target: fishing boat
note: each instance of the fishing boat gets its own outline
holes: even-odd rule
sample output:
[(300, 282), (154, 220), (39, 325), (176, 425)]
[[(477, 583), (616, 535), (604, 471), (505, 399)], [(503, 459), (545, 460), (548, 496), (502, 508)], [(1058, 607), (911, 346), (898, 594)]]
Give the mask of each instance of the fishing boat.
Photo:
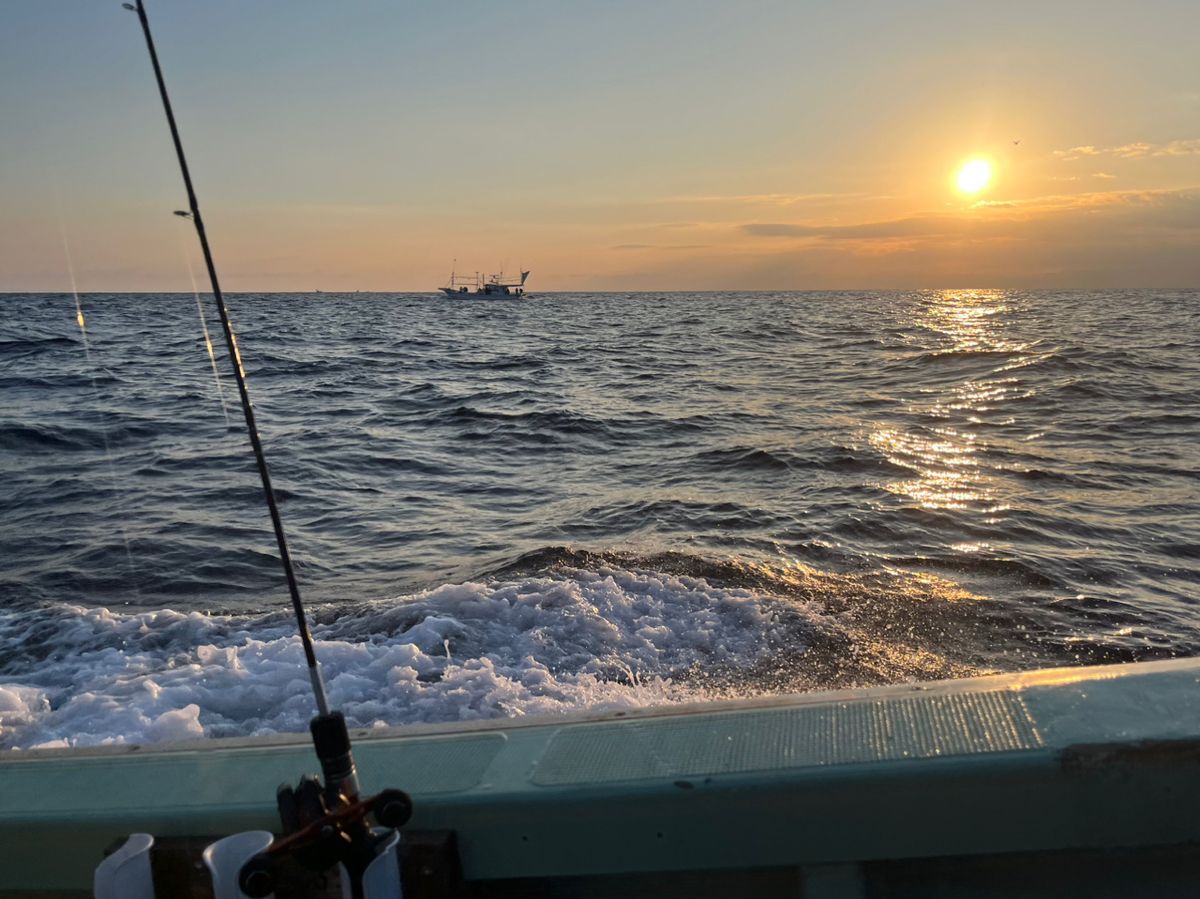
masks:
[(525, 283), (531, 271), (519, 271), (519, 279), (513, 280), (501, 272), (485, 277), (478, 272), (469, 277), (459, 276), (453, 270), (448, 283), (438, 289), (448, 296), (461, 297), (466, 296), (491, 298), (521, 296), (525, 295)]
[[(1193, 896), (1200, 853), (1200, 690), (1200, 659), (1038, 671), (961, 680), (526, 720), (355, 730), (329, 706), (250, 403), (243, 370), (142, 3), (136, 5), (173, 137), (195, 227), (204, 254), (299, 631), (315, 702), (311, 739), (298, 735), (12, 752), (0, 756), (0, 896), (120, 899), (196, 896), (237, 899), (247, 896), (445, 897), (806, 897), (810, 899), (939, 896)], [(323, 774), (275, 790), (312, 766), (313, 749)]]

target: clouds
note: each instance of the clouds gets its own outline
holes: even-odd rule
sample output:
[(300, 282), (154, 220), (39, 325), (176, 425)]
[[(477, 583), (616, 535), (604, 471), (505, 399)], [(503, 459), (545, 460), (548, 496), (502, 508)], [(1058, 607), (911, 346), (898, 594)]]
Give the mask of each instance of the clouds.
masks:
[(1177, 155), (1200, 155), (1200, 139), (1192, 139), (1190, 140), (1180, 140), (1172, 141), (1164, 146), (1160, 152), (1154, 155), (1176, 156)]
[(1154, 144), (1140, 141), (1101, 149), (1091, 145), (1078, 146), (1067, 149), (1053, 150), (1051, 156), (1065, 162), (1075, 161), (1087, 157), (1108, 157), (1122, 159), (1138, 159), (1146, 157), (1163, 157), (1200, 155), (1200, 139), (1180, 139), (1161, 144)]
[(1113, 148), (1107, 152), (1119, 158), (1128, 159), (1139, 158), (1143, 156), (1150, 155), (1154, 150), (1154, 145), (1143, 142), (1137, 142)]
[(849, 225), (812, 225), (781, 223), (750, 223), (739, 226), (742, 233), (755, 237), (797, 237), (818, 238), (826, 240), (886, 240), (943, 234), (960, 226), (962, 221), (953, 217), (934, 215), (918, 215), (888, 220)]
[(1200, 228), (1200, 189), (1178, 190), (1124, 190), (1038, 197), (1021, 200), (981, 201), (969, 209), (956, 213), (929, 213), (855, 224), (747, 223), (738, 227), (741, 234), (757, 238), (814, 239), (828, 241), (888, 241), (921, 238), (954, 237), (1020, 239), (1030, 228), (1042, 233), (1050, 226), (1080, 226), (1081, 222), (1072, 219), (1104, 220), (1127, 227), (1161, 227), (1191, 231)]
[(710, 244), (670, 244), (666, 245), (658, 244), (629, 243), (612, 246), (612, 250), (629, 251), (662, 250), (669, 251), (685, 251), (705, 249), (709, 248)]
[(722, 236), (713, 231), (711, 251), (686, 263), (649, 252), (628, 283), (686, 283), (689, 287), (803, 288), (943, 287), (986, 284), (1004, 287), (1185, 287), (1200, 284), (1200, 187), (1175, 190), (1110, 190), (983, 202), (962, 210), (926, 212), (848, 223), (770, 221), (730, 224)]
[(720, 204), (786, 206), (809, 203), (815, 204), (833, 202), (835, 203), (861, 199), (868, 196), (863, 193), (814, 192), (810, 193), (789, 194), (785, 193), (751, 194), (678, 195), (661, 198), (655, 202), (666, 204)]
[(1089, 145), (1079, 146), (1064, 150), (1054, 150), (1051, 155), (1064, 161), (1072, 161), (1087, 156), (1094, 156), (1099, 155), (1104, 151), (1098, 150), (1096, 147)]

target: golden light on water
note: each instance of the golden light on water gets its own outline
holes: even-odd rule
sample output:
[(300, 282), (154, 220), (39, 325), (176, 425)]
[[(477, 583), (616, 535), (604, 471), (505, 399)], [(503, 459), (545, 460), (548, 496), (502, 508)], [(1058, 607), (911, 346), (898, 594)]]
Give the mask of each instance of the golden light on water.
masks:
[(987, 187), (992, 178), (992, 168), (990, 162), (984, 159), (972, 159), (965, 163), (959, 171), (956, 179), (959, 191), (965, 194), (975, 194)]
[(882, 485), (890, 492), (909, 499), (926, 509), (964, 509), (986, 503), (989, 498), (988, 479), (982, 476), (975, 456), (974, 435), (950, 429), (941, 429), (929, 437), (888, 429), (882, 429), (870, 434), (870, 442), (894, 464), (915, 470), (918, 476)]
[[(987, 419), (994, 423), (1005, 402), (1023, 392), (1019, 381), (1004, 373), (1003, 360), (997, 355), (998, 370), (986, 376), (966, 377), (961, 382), (936, 388), (922, 388), (908, 400), (910, 408), (921, 413), (924, 423), (907, 427), (879, 425), (868, 435), (868, 441), (891, 463), (911, 471), (913, 475), (879, 485), (889, 492), (928, 510), (972, 510), (990, 517), (1007, 509), (999, 480), (983, 461), (977, 427)], [(1004, 291), (975, 291), (942, 291), (928, 295), (915, 311), (913, 326), (934, 336), (932, 347), (924, 345), (918, 354), (920, 364), (934, 364), (939, 358), (964, 359), (974, 356), (1026, 351), (1027, 347), (1011, 340), (1002, 322), (1009, 305)]]

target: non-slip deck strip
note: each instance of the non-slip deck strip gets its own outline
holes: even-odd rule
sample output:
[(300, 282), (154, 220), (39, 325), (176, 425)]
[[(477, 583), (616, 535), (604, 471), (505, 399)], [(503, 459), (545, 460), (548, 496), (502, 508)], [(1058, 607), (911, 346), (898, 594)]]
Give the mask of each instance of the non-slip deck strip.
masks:
[(776, 709), (733, 715), (721, 713), (654, 720), (572, 725), (562, 728), (552, 739), (530, 778), (536, 785), (551, 786), (699, 776), (1033, 749), (1043, 747), (1043, 740), (1020, 694), (1009, 690), (968, 694), (906, 697), (877, 701)]

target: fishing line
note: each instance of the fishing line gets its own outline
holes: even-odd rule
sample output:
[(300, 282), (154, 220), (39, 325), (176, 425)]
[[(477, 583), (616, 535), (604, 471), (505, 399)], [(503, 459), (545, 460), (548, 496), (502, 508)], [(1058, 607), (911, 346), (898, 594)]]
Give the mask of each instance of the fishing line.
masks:
[[(56, 215), (65, 258), (68, 276), (75, 307), (75, 318), (81, 334), (88, 373), (92, 388), (94, 408), (99, 412), (101, 396), (96, 378), (96, 366), (92, 358), (90, 342), (80, 296), (78, 291), (72, 256), (63, 218), (56, 197), (55, 202)], [(117, 516), (118, 526), (124, 548), (130, 580), (130, 585), (135, 595), (141, 600), (141, 593), (132, 556), (130, 541), (121, 516)], [(113, 461), (111, 449), (104, 423), (100, 422), (98, 427), (105, 453), (108, 473), (114, 495), (120, 496), (121, 492)]]
[(96, 385), (90, 350), (90, 343), (86, 326), (86, 320), (82, 307), (77, 285), (69, 243), (61, 213), (57, 211), (59, 230), (64, 252), (65, 260), (76, 312), (76, 321), (81, 333), (87, 364), (94, 388)]
[(213, 375), (227, 430), (230, 426), (228, 410), (224, 394), (222, 381), (220, 377), (212, 342), (208, 328), (191, 261), (183, 230), (179, 228), (177, 233), (181, 249), (186, 265), (209, 359), (211, 364)]
[[(277, 793), (277, 805), (286, 835), (241, 865), (237, 883), (242, 894), (264, 897), (274, 893), (277, 857), (292, 854), (306, 856), (310, 864), (321, 869), (339, 861), (348, 875), (352, 899), (365, 897), (364, 877), (383, 853), (393, 852), (398, 837), (393, 831), (408, 820), (413, 809), (410, 797), (401, 791), (386, 789), (371, 797), (361, 798), (346, 719), (340, 711), (331, 712), (320, 671), (246, 383), (244, 367), (221, 288), (143, 2), (122, 4), (139, 18), (188, 198), (188, 211), (176, 213), (192, 221), (199, 240), (233, 368), (247, 430), (257, 464), (308, 667), (318, 714), (309, 722), (313, 743), (325, 780), (323, 790), (317, 778), (303, 777), (296, 789), (284, 784)], [(399, 895), (399, 868), (394, 857), (388, 875), (386, 865), (379, 875), (388, 881), (391, 894)], [(369, 813), (385, 831), (374, 834), (365, 819)]]
[[(140, 21), (188, 198), (188, 213), (197, 233), (231, 361), (248, 434), (258, 469), (305, 655), (319, 718), (329, 721), (330, 710), (287, 541), (247, 386), (243, 363), (222, 291), (178, 130), (142, 0), (137, 0), (136, 4), (124, 3), (124, 7), (136, 13)], [(354, 783), (353, 763), (343, 777), (347, 782)], [(348, 760), (349, 748), (347, 735), (346, 739), (346, 755)]]

